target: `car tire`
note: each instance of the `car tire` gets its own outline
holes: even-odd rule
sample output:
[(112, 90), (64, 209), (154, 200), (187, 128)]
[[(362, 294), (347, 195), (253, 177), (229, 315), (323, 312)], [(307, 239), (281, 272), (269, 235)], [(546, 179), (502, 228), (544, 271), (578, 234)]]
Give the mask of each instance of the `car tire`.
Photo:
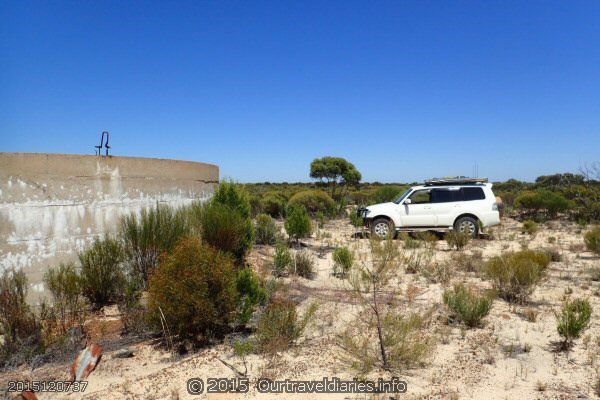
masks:
[(454, 226), (454, 230), (462, 233), (466, 233), (472, 238), (477, 238), (479, 234), (479, 222), (475, 218), (466, 216), (460, 218), (455, 222)]
[(393, 237), (395, 230), (394, 223), (390, 220), (383, 218), (375, 219), (371, 225), (371, 234), (374, 236), (385, 239), (391, 234)]

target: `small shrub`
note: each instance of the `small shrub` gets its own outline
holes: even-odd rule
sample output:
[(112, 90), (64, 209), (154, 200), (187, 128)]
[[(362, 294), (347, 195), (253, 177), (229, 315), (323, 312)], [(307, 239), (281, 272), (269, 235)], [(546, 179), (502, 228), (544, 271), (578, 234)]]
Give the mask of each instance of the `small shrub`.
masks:
[(435, 249), (436, 246), (438, 241), (438, 236), (432, 232), (428, 231), (423, 231), (425, 232), (418, 232), (417, 235), (417, 239), (423, 241), (427, 247), (431, 249)]
[(584, 237), (584, 241), (587, 249), (595, 254), (600, 255), (600, 227), (597, 227), (592, 230), (586, 233)]
[(330, 214), (336, 209), (334, 200), (326, 193), (320, 190), (305, 190), (295, 194), (288, 200), (288, 207), (303, 206), (310, 215), (315, 216), (317, 212), (321, 212), (325, 214)]
[(236, 280), (236, 287), (238, 298), (238, 322), (243, 325), (247, 324), (250, 320), (257, 306), (265, 302), (267, 295), (265, 290), (262, 286), (258, 277), (251, 268), (246, 267), (242, 269), (237, 273)]
[(317, 307), (315, 303), (311, 304), (308, 309), (303, 318), (299, 318), (297, 313), (296, 304), (290, 300), (277, 296), (268, 305), (260, 317), (257, 325), (256, 334), (257, 347), (261, 352), (274, 353), (285, 350), (288, 348), (300, 337), (306, 326), (316, 311)]
[(243, 218), (248, 219), (251, 217), (251, 207), (248, 193), (244, 190), (242, 186), (232, 181), (222, 181), (216, 191), (210, 202), (214, 204), (220, 204), (239, 213)]
[(274, 220), (269, 215), (265, 214), (261, 214), (256, 217), (255, 232), (255, 239), (257, 244), (270, 245), (275, 243), (278, 230)]
[(228, 326), (234, 319), (238, 302), (238, 294), (236, 290), (236, 272), (233, 258), (228, 254), (217, 250), (203, 243), (197, 238), (191, 237), (183, 240), (178, 244), (173, 253), (162, 262), (151, 277), (148, 302), (149, 321), (154, 328), (163, 330), (167, 335), (178, 335), (179, 339), (195, 339), (199, 336), (205, 340), (212, 337), (220, 337), (228, 330)]
[(450, 280), (452, 276), (452, 268), (450, 264), (445, 262), (432, 262), (425, 264), (421, 270), (421, 274), (426, 278), (428, 282), (434, 283), (438, 283), (447, 284)]
[(106, 236), (104, 239), (96, 239), (90, 248), (79, 254), (79, 258), (81, 265), (81, 286), (83, 294), (93, 306), (97, 309), (109, 304), (116, 303), (123, 292), (125, 281), (125, 276), (123, 270), (123, 263), (125, 259), (125, 254), (121, 242)]
[(288, 211), (288, 215), (285, 221), (285, 228), (290, 238), (294, 239), (297, 242), (299, 239), (308, 237), (311, 233), (311, 221), (304, 207), (300, 206), (291, 207)]
[(292, 256), (288, 248), (282, 243), (278, 243), (276, 247), (273, 262), (273, 275), (277, 277), (283, 276), (288, 268), (292, 262)]
[(147, 287), (149, 276), (158, 264), (161, 253), (166, 252), (171, 252), (181, 238), (189, 234), (191, 228), (188, 222), (188, 217), (185, 212), (179, 212), (170, 207), (158, 205), (150, 209), (143, 209), (139, 217), (135, 212), (121, 219), (120, 233), (128, 263), (132, 274), (139, 280), (143, 287)]
[(332, 256), (334, 264), (334, 275), (344, 277), (348, 274), (352, 267), (354, 262), (354, 254), (346, 247), (341, 247), (335, 249)]
[(453, 290), (446, 290), (443, 295), (444, 302), (452, 312), (455, 317), (469, 327), (476, 327), (481, 325), (481, 321), (490, 311), (492, 303), (492, 299), (487, 296), (480, 296), (475, 293), (463, 285), (459, 284), (454, 286)]
[(529, 234), (530, 236), (534, 236), (538, 232), (539, 228), (538, 224), (534, 221), (532, 220), (525, 220), (522, 225), (521, 230), (522, 233)]
[(252, 223), (249, 217), (244, 217), (243, 214), (230, 206), (217, 202), (213, 202), (204, 206), (200, 214), (201, 234), (203, 241), (217, 249), (234, 255), (237, 261), (241, 264), (244, 258), (246, 253), (251, 247), (253, 240), (253, 228)]
[(307, 279), (312, 279), (314, 272), (314, 268), (315, 262), (313, 256), (307, 251), (299, 251), (295, 253), (293, 261), (288, 267), (290, 273), (300, 276)]
[(567, 300), (563, 305), (560, 313), (556, 314), (558, 332), (563, 338), (563, 347), (567, 348), (571, 346), (574, 339), (580, 337), (582, 332), (586, 330), (589, 325), (592, 311), (592, 308), (588, 300), (580, 299), (576, 299), (571, 301)]
[(262, 207), (265, 213), (269, 215), (274, 218), (281, 218), (285, 216), (286, 202), (285, 197), (277, 193), (266, 193), (262, 199)]
[(556, 248), (545, 248), (543, 251), (549, 258), (551, 262), (558, 262), (562, 261), (562, 255), (560, 251)]
[(364, 225), (364, 221), (362, 217), (358, 215), (356, 209), (354, 208), (349, 211), (349, 217), (351, 225), (357, 228), (363, 227)]
[(48, 270), (44, 276), (44, 282), (52, 297), (53, 301), (53, 307), (57, 314), (61, 334), (66, 333), (68, 329), (74, 326), (82, 326), (84, 317), (84, 304), (81, 295), (82, 290), (81, 285), (81, 279), (73, 263), (64, 264), (60, 263), (58, 267)]
[(494, 257), (487, 262), (484, 268), (487, 275), (491, 280), (499, 295), (510, 302), (514, 302), (521, 303), (525, 301), (545, 274), (546, 268), (550, 261), (549, 257), (544, 253), (530, 250), (523, 250), (518, 252), (508, 253)]
[(405, 232), (401, 232), (399, 236), (400, 238), (404, 243), (404, 248), (407, 249), (416, 249), (421, 247), (422, 243), (419, 241), (415, 239), (407, 233)]
[(23, 270), (5, 269), (0, 277), (0, 337), (0, 366), (16, 366), (27, 362), (35, 355), (43, 351), (43, 346), (39, 322), (27, 303), (28, 281)]
[(456, 266), (460, 270), (466, 272), (479, 272), (482, 268), (483, 264), (481, 252), (475, 252), (469, 255), (462, 252), (460, 253), (456, 253), (452, 255), (452, 261)]
[(471, 237), (466, 233), (455, 231), (450, 231), (445, 234), (445, 239), (449, 247), (456, 250), (460, 250), (464, 248), (468, 243)]

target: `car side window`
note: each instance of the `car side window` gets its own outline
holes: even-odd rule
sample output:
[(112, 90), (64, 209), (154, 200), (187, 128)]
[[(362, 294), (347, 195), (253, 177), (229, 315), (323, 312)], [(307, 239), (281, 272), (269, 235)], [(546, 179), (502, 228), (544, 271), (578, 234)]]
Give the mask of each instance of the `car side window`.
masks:
[(413, 193), (410, 197), (412, 205), (413, 204), (426, 204), (431, 202), (431, 197), (430, 190), (418, 190)]
[(477, 200), (481, 200), (485, 199), (485, 195), (482, 188), (478, 187), (464, 187), (463, 189), (462, 187), (463, 197), (465, 201)]
[(452, 195), (449, 189), (433, 189), (431, 192), (431, 202), (434, 203), (439, 203), (452, 202)]

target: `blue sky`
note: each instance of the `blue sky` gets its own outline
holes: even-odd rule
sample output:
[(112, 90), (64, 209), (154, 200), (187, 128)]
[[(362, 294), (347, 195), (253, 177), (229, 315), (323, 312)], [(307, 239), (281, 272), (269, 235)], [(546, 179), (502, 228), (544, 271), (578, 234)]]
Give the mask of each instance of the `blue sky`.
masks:
[(147, 2), (103, 1), (1, 1), (0, 10), (0, 151), (83, 153), (91, 154), (102, 130), (110, 130), (113, 154), (204, 161), (219, 164), (222, 175), (245, 182), (268, 181), (307, 181), (310, 161), (325, 154), (344, 157), (355, 163), (366, 181), (414, 181), (434, 176), (471, 174), (474, 162), (479, 165), (479, 175), (498, 180), (513, 178), (530, 180), (542, 174), (577, 170), (582, 163), (600, 161), (600, 2), (566, 1), (388, 1), (239, 1)]

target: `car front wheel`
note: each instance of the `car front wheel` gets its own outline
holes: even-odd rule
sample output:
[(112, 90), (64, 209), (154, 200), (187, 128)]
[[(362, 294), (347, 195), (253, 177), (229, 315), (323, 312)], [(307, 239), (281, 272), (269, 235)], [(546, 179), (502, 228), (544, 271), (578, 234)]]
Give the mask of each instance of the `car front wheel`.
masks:
[(393, 222), (386, 219), (381, 218), (373, 221), (371, 228), (372, 235), (382, 238), (386, 238), (394, 232), (394, 226)]
[(456, 222), (454, 226), (454, 230), (461, 233), (466, 233), (472, 238), (477, 238), (479, 231), (479, 225), (477, 220), (471, 217), (460, 217)]

